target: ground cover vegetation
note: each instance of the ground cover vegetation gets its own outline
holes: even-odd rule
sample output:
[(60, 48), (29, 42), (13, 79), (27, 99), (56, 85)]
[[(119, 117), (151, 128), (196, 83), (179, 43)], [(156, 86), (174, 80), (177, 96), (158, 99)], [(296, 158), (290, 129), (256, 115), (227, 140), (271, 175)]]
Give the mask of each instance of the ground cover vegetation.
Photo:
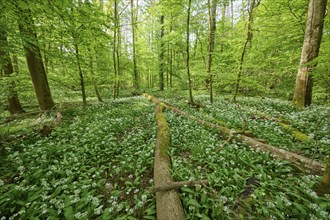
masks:
[[(0, 219), (168, 219), (169, 213), (184, 219), (330, 219), (330, 111), (329, 107), (330, 87), (330, 31), (327, 0), (207, 0), (203, 1), (189, 0), (89, 0), (42, 1), (15, 0), (0, 2)], [(173, 202), (163, 198), (175, 198)], [(170, 201), (171, 205), (159, 205)]]

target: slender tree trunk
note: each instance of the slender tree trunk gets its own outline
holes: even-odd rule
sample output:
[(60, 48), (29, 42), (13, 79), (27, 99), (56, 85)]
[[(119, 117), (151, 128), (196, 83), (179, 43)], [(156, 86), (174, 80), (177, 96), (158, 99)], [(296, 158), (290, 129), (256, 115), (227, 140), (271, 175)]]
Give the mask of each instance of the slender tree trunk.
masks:
[(312, 73), (315, 68), (317, 64), (314, 60), (318, 57), (321, 42), (325, 13), (327, 4), (327, 0), (309, 0), (307, 19), (304, 40), (298, 72), (296, 79), (295, 90), (293, 101), (294, 105), (301, 108), (310, 105), (312, 101), (312, 92), (313, 82)]
[[(169, 78), (170, 78), (169, 80), (170, 88), (174, 87), (173, 86), (173, 81), (172, 83), (173, 77), (173, 46), (171, 43), (170, 47), (169, 62)], [(170, 33), (172, 32), (173, 28), (173, 17), (171, 14), (170, 21)]]
[[(14, 69), (10, 58), (10, 54), (7, 52), (5, 48), (8, 47), (7, 35), (4, 29), (0, 29), (0, 45), (4, 47), (0, 47), (0, 63), (2, 64), (1, 69), (3, 69), (5, 77), (10, 77), (14, 74)], [(11, 114), (15, 114), (24, 112), (24, 111), (18, 98), (18, 95), (16, 89), (16, 85), (14, 81), (15, 80), (10, 79), (8, 83), (8, 93), (7, 97), (8, 103), (8, 109), (10, 113)], [(1, 24), (3, 23), (1, 18), (0, 17)]]
[(235, 0), (230, 0), (231, 12), (231, 29), (233, 29), (234, 25), (234, 12), (233, 1)]
[(80, 81), (80, 85), (82, 94), (83, 104), (85, 107), (87, 104), (85, 88), (84, 77), (81, 66), (79, 54), (79, 48), (77, 44), (75, 43), (74, 45), (76, 58), (78, 67)]
[(247, 34), (245, 42), (243, 48), (240, 60), (239, 69), (238, 73), (235, 87), (235, 91), (233, 99), (234, 102), (236, 102), (236, 98), (238, 94), (241, 77), (243, 69), (244, 60), (249, 46), (251, 43), (253, 36), (252, 32), (253, 18), (253, 13), (254, 9), (261, 3), (254, 0), (252, 0), (249, 11), (248, 12), (249, 16), (248, 19)]
[(187, 18), (186, 41), (186, 63), (187, 73), (189, 92), (189, 103), (194, 104), (192, 92), (192, 83), (190, 71), (190, 50), (189, 52), (190, 44), (190, 22), (191, 4), (192, 0), (188, 0)]
[(115, 99), (117, 98), (118, 82), (118, 74), (117, 49), (117, 41), (118, 23), (118, 5), (117, 0), (114, 0), (114, 23), (113, 42), (113, 51), (112, 49), (113, 62), (114, 74), (115, 76), (113, 88), (113, 99)]
[(96, 95), (99, 102), (103, 102), (103, 100), (99, 92), (97, 84), (97, 80), (95, 78), (94, 72), (93, 57), (92, 52), (89, 48), (90, 62), (90, 69), (93, 82), (94, 90)]
[(208, 52), (207, 67), (209, 87), (210, 97), (210, 102), (213, 103), (213, 82), (212, 63), (212, 56), (214, 49), (214, 43), (216, 27), (216, 11), (217, 1), (219, 0), (208, 0), (208, 4), (209, 22), (209, 27), (208, 46)]
[(164, 34), (164, 15), (161, 15), (160, 18), (160, 23), (161, 27), (160, 34), (160, 46), (159, 63), (159, 88), (162, 92), (164, 89), (164, 44), (163, 40)]
[(171, 46), (170, 51), (170, 88), (173, 88), (173, 49)]
[(34, 29), (34, 23), (29, 9), (23, 9), (18, 6), (18, 10), (20, 14), (20, 18), (18, 22), (19, 24), (19, 30), (22, 35), (23, 46), (26, 53), (26, 58), (30, 75), (31, 76), (35, 91), (39, 105), (40, 110), (43, 111), (51, 110), (54, 106), (54, 102), (52, 98), (47, 78), (43, 62), (42, 61), (41, 55), (36, 33)]
[(135, 35), (136, 27), (136, 20), (134, 14), (134, 0), (131, 0), (131, 20), (132, 34), (132, 38), (133, 56), (133, 86), (135, 91), (139, 90), (139, 80), (137, 68), (136, 57), (136, 33)]

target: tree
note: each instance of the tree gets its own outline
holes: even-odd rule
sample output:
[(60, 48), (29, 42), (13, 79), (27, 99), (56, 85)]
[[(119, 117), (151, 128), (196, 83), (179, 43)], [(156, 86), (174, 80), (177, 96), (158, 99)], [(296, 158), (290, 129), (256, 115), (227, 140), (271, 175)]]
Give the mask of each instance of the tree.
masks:
[(317, 64), (316, 59), (318, 56), (321, 42), (325, 12), (327, 4), (327, 0), (310, 0), (308, 7), (307, 19), (303, 45), (302, 50), (298, 72), (296, 79), (295, 88), (294, 93), (293, 104), (298, 107), (305, 107), (310, 105), (312, 101), (313, 78), (312, 74)]
[[(4, 23), (2, 15), (0, 18), (0, 60), (1, 68), (3, 69), (4, 73), (5, 76), (10, 77), (13, 75), (14, 71), (10, 56), (10, 55), (7, 50), (9, 46), (8, 43), (7, 38), (7, 34), (4, 28)], [(8, 103), (8, 109), (10, 113), (11, 114), (15, 114), (20, 113), (24, 111), (18, 98), (18, 95), (16, 89), (16, 85), (14, 81), (13, 80), (9, 80), (8, 87), (8, 93), (7, 97)]]
[(51, 95), (47, 77), (41, 55), (40, 50), (38, 43), (38, 39), (35, 30), (34, 22), (32, 18), (31, 11), (26, 1), (21, 1), (17, 6), (19, 17), (18, 24), (19, 22), (19, 30), (22, 36), (23, 46), (26, 53), (26, 58), (28, 67), (35, 91), (39, 105), (40, 110), (43, 111), (51, 110), (55, 105)]
[(191, 4), (192, 0), (188, 0), (187, 16), (186, 29), (186, 66), (188, 83), (189, 95), (189, 102), (190, 104), (194, 104), (192, 92), (192, 83), (190, 71), (190, 50), (189, 52), (190, 44), (190, 20), (191, 8)]
[(119, 24), (118, 5), (118, 1), (116, 0), (114, 0), (114, 22), (113, 41), (113, 50), (112, 48), (113, 64), (114, 72), (115, 76), (115, 80), (113, 88), (113, 97), (114, 99), (118, 98), (119, 92), (119, 81), (120, 65), (119, 67), (120, 62), (119, 57), (119, 48), (120, 46), (119, 41), (120, 35), (119, 28)]
[(136, 54), (136, 26), (137, 18), (135, 14), (137, 14), (138, 13), (134, 13), (134, 0), (131, 0), (131, 18), (132, 36), (132, 42), (133, 60), (133, 83), (134, 89), (136, 92), (139, 88), (139, 80), (137, 67)]
[(212, 84), (213, 82), (212, 63), (212, 56), (214, 48), (214, 42), (216, 26), (216, 8), (218, 0), (208, 0), (208, 7), (209, 23), (209, 27), (208, 46), (208, 52), (207, 67), (208, 77), (210, 97), (210, 102), (213, 103), (213, 88)]
[(326, 168), (325, 172), (321, 181), (318, 186), (317, 185), (316, 191), (319, 195), (330, 194), (330, 156), (329, 156), (327, 161)]
[(159, 62), (159, 88), (162, 92), (164, 89), (164, 49), (165, 51), (164, 44), (164, 15), (161, 15), (160, 18), (160, 23), (161, 27), (160, 34), (160, 45)]
[(235, 103), (237, 97), (240, 83), (241, 77), (243, 70), (243, 66), (245, 57), (248, 49), (251, 43), (253, 36), (252, 32), (253, 16), (253, 12), (256, 7), (260, 4), (260, 2), (256, 0), (252, 0), (250, 7), (248, 11), (248, 18), (247, 33), (246, 38), (240, 58), (239, 69), (236, 82), (233, 100)]

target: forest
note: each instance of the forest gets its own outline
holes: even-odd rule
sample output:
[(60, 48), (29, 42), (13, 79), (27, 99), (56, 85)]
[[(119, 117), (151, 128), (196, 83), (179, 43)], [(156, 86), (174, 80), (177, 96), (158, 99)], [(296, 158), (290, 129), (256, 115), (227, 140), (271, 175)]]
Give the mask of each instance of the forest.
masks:
[(167, 220), (201, 219), (330, 219), (330, 24), (328, 0), (80, 0), (0, 0), (0, 219), (112, 219), (117, 220), (152, 219)]

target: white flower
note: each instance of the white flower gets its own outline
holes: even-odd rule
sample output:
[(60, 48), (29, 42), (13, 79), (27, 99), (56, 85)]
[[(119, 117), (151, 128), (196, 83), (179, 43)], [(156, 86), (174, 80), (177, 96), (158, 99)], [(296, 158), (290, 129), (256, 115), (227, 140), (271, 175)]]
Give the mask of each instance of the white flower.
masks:
[(96, 206), (98, 206), (100, 204), (100, 200), (96, 197), (93, 197), (92, 200), (92, 204)]
[(144, 203), (147, 199), (147, 195), (142, 195), (142, 201), (144, 201)]
[[(1, 178), (0, 180), (0, 186), (3, 186), (5, 184), (3, 180)], [(1, 219), (2, 219), (2, 218), (1, 217)]]
[(85, 212), (83, 213), (79, 212), (74, 215), (74, 216), (76, 219), (80, 219), (86, 216), (87, 214), (87, 212)]
[(101, 214), (103, 210), (102, 211), (103, 205), (99, 206), (98, 208), (94, 209), (94, 214), (96, 215), (100, 215)]

